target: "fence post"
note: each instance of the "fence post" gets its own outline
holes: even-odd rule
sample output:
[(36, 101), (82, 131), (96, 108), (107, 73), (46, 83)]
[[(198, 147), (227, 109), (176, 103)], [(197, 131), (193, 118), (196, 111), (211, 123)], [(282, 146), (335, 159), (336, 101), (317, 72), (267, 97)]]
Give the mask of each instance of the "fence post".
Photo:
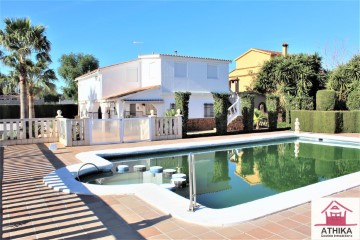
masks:
[(89, 117), (85, 117), (82, 119), (84, 122), (84, 144), (86, 145), (90, 145), (91, 143), (91, 136), (92, 138), (91, 130), (92, 128), (90, 127), (91, 123), (91, 121)]
[(124, 118), (120, 118), (120, 143), (123, 143), (124, 141)]
[(65, 132), (66, 146), (72, 146), (72, 121), (70, 119), (66, 119), (65, 122), (66, 130)]
[(178, 108), (177, 113), (175, 116), (177, 119), (177, 127), (176, 132), (177, 130), (176, 134), (176, 138), (180, 138), (181, 140), (182, 136), (182, 119), (181, 110), (179, 109)]
[(156, 140), (156, 116), (154, 115), (149, 115), (149, 140), (152, 141)]

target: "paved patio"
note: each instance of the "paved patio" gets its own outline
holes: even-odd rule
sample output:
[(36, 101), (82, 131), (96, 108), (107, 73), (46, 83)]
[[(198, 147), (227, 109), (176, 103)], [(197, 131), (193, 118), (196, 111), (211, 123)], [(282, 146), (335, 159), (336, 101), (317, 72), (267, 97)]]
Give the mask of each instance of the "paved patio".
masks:
[[(132, 195), (89, 196), (61, 193), (48, 188), (42, 183), (42, 177), (55, 169), (80, 162), (75, 156), (79, 152), (95, 150), (174, 143), (180, 141), (189, 141), (189, 139), (124, 144), (61, 148), (51, 152), (45, 144), (14, 146), (5, 146), (2, 177), (2, 239), (141, 239), (310, 239), (311, 203), (305, 204), (254, 220), (229, 227), (206, 227), (187, 223), (173, 218), (165, 214), (136, 197)], [(360, 186), (335, 194), (336, 197), (360, 197)], [(224, 137), (212, 137), (210, 138), (194, 138), (190, 141), (198, 141), (216, 139)], [(246, 134), (225, 137), (231, 138), (250, 136)], [(277, 134), (275, 133), (260, 133), (264, 134)], [(355, 137), (360, 135), (348, 135)]]

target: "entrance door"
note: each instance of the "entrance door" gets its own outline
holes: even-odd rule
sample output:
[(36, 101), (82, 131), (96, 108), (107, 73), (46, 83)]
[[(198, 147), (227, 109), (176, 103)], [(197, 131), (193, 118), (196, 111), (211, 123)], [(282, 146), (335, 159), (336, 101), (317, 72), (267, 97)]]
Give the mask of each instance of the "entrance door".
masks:
[(136, 117), (136, 104), (130, 104), (130, 116), (135, 117)]

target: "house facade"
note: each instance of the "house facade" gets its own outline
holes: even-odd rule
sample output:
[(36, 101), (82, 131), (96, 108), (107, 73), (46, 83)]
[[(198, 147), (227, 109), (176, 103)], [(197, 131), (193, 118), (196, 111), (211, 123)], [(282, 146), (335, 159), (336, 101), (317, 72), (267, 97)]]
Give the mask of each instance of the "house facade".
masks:
[(165, 54), (148, 54), (144, 55), (139, 55), (138, 59), (131, 61), (100, 68), (76, 78), (78, 85), (78, 97), (80, 116), (88, 116), (92, 118), (99, 118), (140, 117), (150, 115), (151, 111), (158, 116), (164, 116), (166, 111), (175, 107), (175, 92), (191, 92), (189, 107), (189, 118), (196, 118), (213, 117), (213, 98), (211, 92), (219, 92), (224, 93), (228, 92), (228, 82), (229, 60), (184, 56)]
[[(282, 46), (282, 52), (279, 52), (254, 48), (250, 49), (235, 59), (236, 64), (236, 68), (229, 73), (229, 87), (233, 92), (238, 93), (252, 93), (255, 83), (256, 76), (265, 62), (270, 60), (275, 57), (283, 55), (283, 57), (287, 55), (288, 48), (288, 44), (284, 43)], [(265, 103), (265, 97), (259, 94), (255, 94), (255, 107), (258, 108), (261, 103)]]

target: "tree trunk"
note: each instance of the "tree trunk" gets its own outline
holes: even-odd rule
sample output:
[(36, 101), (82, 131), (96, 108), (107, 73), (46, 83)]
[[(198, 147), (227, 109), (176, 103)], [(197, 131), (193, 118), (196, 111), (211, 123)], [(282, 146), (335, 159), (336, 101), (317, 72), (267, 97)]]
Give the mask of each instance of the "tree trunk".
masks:
[(28, 97), (29, 103), (29, 116), (30, 120), (31, 118), (35, 118), (35, 114), (34, 103), (34, 98), (33, 94), (29, 93)]
[(20, 119), (24, 119), (28, 117), (28, 106), (26, 86), (26, 77), (25, 77), (21, 74), (19, 74), (19, 81), (20, 99)]

